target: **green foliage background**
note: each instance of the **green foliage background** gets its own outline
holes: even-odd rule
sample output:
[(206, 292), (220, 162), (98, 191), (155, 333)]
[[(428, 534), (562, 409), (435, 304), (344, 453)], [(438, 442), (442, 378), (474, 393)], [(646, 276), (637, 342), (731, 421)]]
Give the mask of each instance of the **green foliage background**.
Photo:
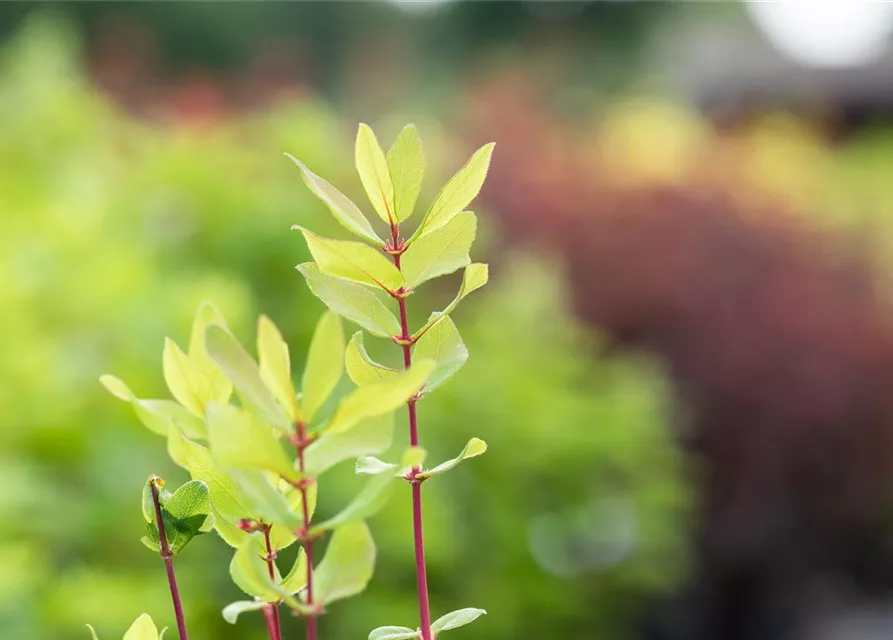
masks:
[[(35, 20), (4, 50), (0, 78), (0, 412), (0, 628), (3, 636), (20, 640), (87, 638), (86, 621), (104, 637), (115, 638), (144, 610), (162, 626), (173, 624), (161, 562), (139, 543), (144, 526), (137, 504), (138, 490), (151, 472), (178, 484), (187, 478), (168, 461), (162, 443), (139, 425), (126, 406), (110, 398), (96, 380), (103, 371), (119, 373), (141, 397), (166, 397), (158, 363), (165, 334), (184, 341), (199, 302), (211, 298), (248, 345), (257, 313), (271, 315), (290, 341), (296, 371), (322, 308), (292, 267), (310, 258), (291, 224), (306, 224), (329, 236), (344, 237), (281, 152), (288, 151), (355, 197), (361, 192), (352, 164), (351, 134), (355, 126), (324, 103), (307, 100), (204, 129), (152, 126), (131, 119), (90, 88), (79, 55), (79, 44), (50, 20)], [(568, 316), (557, 269), (529, 256), (507, 255), (498, 261), (488, 291), (463, 303), (458, 320), (472, 356), (462, 373), (424, 404), (420, 416), (424, 444), (434, 460), (455, 455), (470, 434), (482, 437), (491, 447), (486, 457), (428, 485), (425, 512), (434, 616), (471, 604), (489, 609), (487, 618), (460, 632), (467, 638), (568, 637), (623, 637), (644, 596), (674, 583), (685, 571), (686, 483), (667, 420), (669, 399), (655, 364), (636, 359), (592, 359), (599, 343)], [(333, 608), (321, 624), (324, 638), (359, 638), (379, 624), (414, 624), (416, 609), (407, 487), (371, 524), (379, 549), (379, 564), (368, 592)], [(196, 541), (177, 566), (194, 640), (262, 638), (262, 623), (248, 617), (233, 628), (221, 620), (220, 609), (240, 596), (227, 575), (230, 548), (208, 535)], [(442, 155), (451, 146), (419, 122), (433, 174), (446, 178), (456, 159)], [(335, 506), (353, 494), (360, 482), (348, 468), (327, 485), (320, 503)], [(484, 261), (499, 234), (482, 210), (483, 235), (474, 257)], [(452, 287), (436, 288), (418, 308), (435, 308), (452, 295)], [(286, 637), (301, 637), (298, 620), (286, 620)]]

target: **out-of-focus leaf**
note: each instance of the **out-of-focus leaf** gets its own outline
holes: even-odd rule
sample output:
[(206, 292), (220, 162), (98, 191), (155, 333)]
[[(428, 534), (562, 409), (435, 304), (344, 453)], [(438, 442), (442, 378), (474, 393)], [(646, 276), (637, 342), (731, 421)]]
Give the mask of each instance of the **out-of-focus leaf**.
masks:
[(373, 131), (368, 125), (361, 123), (358, 128), (355, 149), (355, 159), (356, 167), (368, 197), (379, 217), (387, 223), (392, 224), (396, 222), (394, 211), (394, 188), (385, 155)]
[(150, 430), (157, 434), (166, 436), (171, 428), (171, 423), (175, 421), (191, 438), (205, 438), (207, 434), (203, 420), (185, 409), (179, 404), (171, 400), (159, 399), (140, 400), (124, 382), (113, 376), (107, 374), (100, 377), (100, 382), (116, 397), (131, 404), (139, 420)]
[(399, 465), (385, 462), (373, 456), (364, 456), (357, 459), (355, 467), (355, 472), (360, 475), (377, 475), (391, 472), (395, 472), (399, 469)]
[(413, 640), (420, 637), (418, 630), (414, 630), (406, 627), (398, 626), (384, 626), (377, 628), (370, 632), (367, 640)]
[(200, 366), (186, 355), (175, 342), (168, 338), (165, 342), (163, 354), (163, 371), (165, 380), (171, 393), (178, 402), (195, 415), (203, 417), (206, 403), (214, 401), (214, 396), (211, 387)]
[(421, 478), (427, 478), (442, 474), (452, 469), (464, 460), (481, 455), (487, 450), (487, 446), (485, 442), (478, 438), (472, 438), (466, 445), (458, 456), (443, 463), (429, 470), (424, 471), (418, 475)]
[(306, 420), (311, 420), (318, 410), (330, 396), (340, 380), (344, 366), (345, 347), (342, 323), (339, 316), (331, 312), (327, 312), (322, 316), (315, 329), (308, 353), (307, 361), (302, 380), (302, 403)]
[(370, 480), (363, 489), (343, 510), (333, 517), (313, 527), (311, 531), (318, 532), (342, 528), (346, 525), (368, 519), (380, 510), (390, 498), (395, 483), (390, 475), (380, 475)]
[(414, 340), (418, 340), (429, 330), (444, 318), (450, 314), (466, 296), (485, 285), (488, 280), (488, 264), (474, 263), (465, 268), (460, 289), (453, 301), (442, 311), (432, 313), (426, 324), (413, 335)]
[(136, 619), (136, 620), (124, 635), (122, 640), (159, 640), (159, 633), (155, 624), (150, 616), (144, 613)]
[(305, 452), (305, 470), (308, 476), (317, 477), (340, 462), (360, 456), (377, 454), (387, 450), (392, 443), (394, 428), (393, 413), (386, 414), (369, 418), (347, 432), (334, 434), (324, 434), (309, 446)]
[(230, 471), (234, 480), (238, 485), (251, 506), (252, 513), (257, 514), (257, 519), (274, 524), (274, 530), (278, 527), (290, 530), (295, 530), (303, 525), (303, 519), (267, 475), (259, 471), (234, 470)]
[(223, 617), (229, 624), (236, 624), (239, 615), (246, 612), (260, 611), (269, 604), (261, 600), (254, 600), (250, 601), (239, 601), (231, 603), (224, 608), (222, 612)]
[(374, 362), (369, 356), (364, 345), (364, 335), (362, 331), (358, 331), (352, 337), (347, 347), (345, 358), (345, 366), (349, 376), (354, 383), (359, 386), (381, 381), (398, 374), (399, 371)]
[(325, 605), (337, 600), (355, 595), (363, 591), (372, 577), (376, 552), (373, 539), (365, 522), (355, 522), (335, 530), (327, 549), (326, 555), (314, 574), (315, 586), (315, 595), (318, 601)]
[(404, 453), (401, 458), (401, 467), (408, 468), (420, 467), (424, 462), (428, 452), (423, 448), (416, 446), (410, 446)]
[(296, 594), (306, 586), (307, 582), (307, 562), (306, 555), (303, 549), (300, 549), (291, 569), (283, 579), (282, 584), (283, 589), (289, 593)]
[(393, 263), (379, 250), (359, 242), (329, 239), (317, 235), (305, 229), (301, 228), (309, 249), (317, 265), (322, 272), (362, 284), (394, 292), (403, 285), (403, 276)]
[(285, 410), (291, 422), (297, 420), (300, 416), (296, 395), (292, 382), (289, 349), (276, 325), (266, 315), (261, 315), (258, 320), (257, 345), (259, 364), (258, 371), (262, 382)]
[(485, 610), (476, 608), (464, 608), (444, 615), (432, 623), (431, 628), (432, 632), (436, 634), (448, 630), (457, 628), (471, 623), (481, 616), (487, 613)]
[(444, 316), (442, 321), (437, 323), (422, 336), (413, 348), (413, 355), (418, 358), (430, 359), (436, 362), (435, 369), (426, 383), (422, 394), (428, 394), (443, 384), (450, 378), (464, 365), (468, 358), (468, 351), (452, 319), (448, 316)]
[(469, 252), (476, 233), (476, 216), (469, 211), (456, 216), (443, 226), (424, 235), (410, 245), (401, 257), (401, 267), (407, 286), (414, 288), (426, 281), (450, 273), (470, 264)]
[(425, 171), (425, 160), (420, 139), (415, 126), (410, 124), (402, 130), (387, 154), (387, 161), (394, 188), (394, 211), (398, 222), (402, 222), (411, 216), (421, 187)]
[(329, 183), (309, 170), (304, 164), (290, 155), (286, 154), (301, 170), (304, 182), (317, 197), (324, 202), (340, 224), (350, 231), (378, 245), (383, 245), (384, 241), (377, 235), (364, 215), (354, 203)]
[(247, 538), (236, 551), (230, 564), (230, 575), (234, 583), (247, 594), (266, 602), (276, 602), (284, 595), (290, 595), (270, 578), (269, 569), (265, 561), (258, 552), (260, 539), (263, 533), (257, 532)]
[(261, 379), (257, 365), (233, 335), (218, 326), (212, 325), (207, 329), (206, 342), (209, 354), (224, 371), (236, 388), (244, 405), (269, 424), (277, 427), (287, 433), (291, 432), (291, 423), (284, 410)]
[(431, 232), (443, 226), (459, 213), (464, 210), (479, 193), (488, 172), (494, 144), (490, 143), (477, 150), (468, 161), (444, 186), (434, 200), (418, 228), (409, 241), (410, 244), (423, 234)]
[(296, 266), (306, 280), (311, 292), (320, 299), (334, 312), (359, 325), (374, 335), (381, 337), (393, 337), (401, 332), (400, 324), (394, 315), (384, 304), (375, 292), (365, 287), (343, 279), (323, 273), (313, 262)]
[(286, 455), (280, 442), (275, 436), (272, 428), (263, 423), (255, 416), (233, 405), (223, 405), (211, 404), (207, 412), (207, 420), (211, 453), (215, 460), (223, 466), (239, 469), (270, 471), (292, 481), (298, 481), (301, 477), (294, 467), (293, 463)]
[(396, 409), (406, 402), (418, 392), (433, 371), (435, 363), (429, 360), (418, 360), (410, 369), (384, 380), (358, 388), (342, 399), (325, 431), (328, 435), (347, 431), (365, 419), (384, 414)]
[(199, 371), (205, 378), (210, 396), (209, 402), (226, 403), (230, 398), (232, 391), (232, 384), (226, 375), (208, 354), (205, 341), (205, 333), (208, 326), (215, 324), (228, 331), (226, 323), (221, 313), (212, 303), (205, 301), (199, 307), (194, 318), (188, 352), (189, 360), (194, 363)]

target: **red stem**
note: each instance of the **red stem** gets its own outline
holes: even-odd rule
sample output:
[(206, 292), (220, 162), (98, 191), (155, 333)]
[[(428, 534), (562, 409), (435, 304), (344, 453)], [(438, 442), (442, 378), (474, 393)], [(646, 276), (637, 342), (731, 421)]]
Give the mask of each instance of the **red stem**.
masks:
[[(313, 607), (313, 545), (309, 535), (311, 519), (309, 510), (307, 485), (306, 481), (301, 481), (299, 488), (302, 498), (302, 506), (304, 525), (304, 539), (303, 546), (306, 558), (306, 602), (309, 606)], [(304, 474), (305, 470), (304, 451), (307, 445), (306, 425), (302, 422), (297, 423), (297, 454), (300, 472)], [(307, 640), (317, 640), (317, 615), (313, 613), (306, 617)]]
[[(417, 596), (419, 608), (421, 640), (434, 640), (431, 630), (430, 609), (423, 535), (421, 481), (415, 478), (416, 468), (411, 473), (411, 477), (413, 508), (413, 528), (417, 583)], [(402, 334), (399, 338), (406, 343), (402, 345), (405, 369), (409, 369), (411, 365), (411, 344), (407, 344), (411, 337), (408, 326), (405, 298), (399, 296), (398, 301)], [(409, 419), (410, 440), (411, 446), (419, 446), (416, 406), (416, 398), (412, 398), (407, 403)], [(393, 257), (396, 268), (400, 269), (400, 255), (396, 253)], [(396, 240), (399, 231), (392, 227), (392, 234)]]
[[(278, 603), (273, 603), (264, 609), (264, 613), (267, 618), (268, 630), (271, 640), (281, 640), (281, 629)], [(267, 563), (270, 580), (276, 582), (275, 571), (275, 565), (274, 554), (271, 543), (271, 538), (270, 533), (273, 525), (264, 525), (262, 528), (264, 534), (266, 550), (267, 554), (265, 559)]]
[(160, 555), (164, 561), (176, 619), (180, 640), (189, 640), (178, 587), (174, 571), (172, 554), (170, 550), (163, 521), (163, 517), (155, 477), (149, 481), (153, 501), (161, 548)]

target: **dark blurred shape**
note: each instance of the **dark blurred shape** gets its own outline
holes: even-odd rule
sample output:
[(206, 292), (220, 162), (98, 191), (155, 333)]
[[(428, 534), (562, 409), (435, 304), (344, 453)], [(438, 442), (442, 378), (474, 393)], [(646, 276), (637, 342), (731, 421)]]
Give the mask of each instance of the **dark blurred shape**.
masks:
[(490, 206), (505, 219), (505, 230), (521, 243), (546, 248), (564, 256), (579, 315), (609, 334), (618, 347), (644, 348), (664, 358), (689, 415), (682, 439), (702, 461), (696, 564), (691, 587), (675, 601), (657, 604), (641, 636), (650, 639), (775, 639), (799, 637), (818, 609), (841, 604), (841, 590), (863, 595), (893, 587), (893, 560), (886, 512), (893, 483), (893, 336), (888, 310), (871, 258), (842, 236), (818, 232), (780, 208), (746, 206), (695, 184), (671, 187), (621, 185), (611, 173), (597, 173), (552, 125), (519, 83), (508, 81), (471, 106), (490, 105), (474, 112), (482, 130), (501, 142), (500, 161), (493, 165), (487, 192)]

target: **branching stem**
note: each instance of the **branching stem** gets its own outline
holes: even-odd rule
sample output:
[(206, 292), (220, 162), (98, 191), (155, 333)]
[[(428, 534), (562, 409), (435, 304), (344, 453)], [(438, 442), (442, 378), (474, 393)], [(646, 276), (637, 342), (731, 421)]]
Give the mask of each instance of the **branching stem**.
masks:
[[(314, 564), (313, 551), (313, 542), (310, 533), (311, 520), (308, 501), (308, 484), (305, 480), (298, 484), (298, 489), (301, 493), (304, 528), (301, 537), (306, 558), (306, 604), (313, 609), (314, 604), (313, 597), (313, 568)], [(299, 469), (302, 475), (305, 471), (304, 452), (309, 443), (307, 438), (306, 425), (302, 422), (298, 422), (296, 427), (297, 431), (296, 446)], [(310, 613), (306, 617), (307, 640), (317, 640), (317, 617), (315, 613)]]
[(165, 564), (180, 640), (189, 640), (179, 590), (176, 579), (173, 564), (173, 557), (168, 542), (163, 519), (163, 515), (158, 492), (157, 479), (153, 477), (149, 482), (153, 501), (161, 549), (160, 554)]

